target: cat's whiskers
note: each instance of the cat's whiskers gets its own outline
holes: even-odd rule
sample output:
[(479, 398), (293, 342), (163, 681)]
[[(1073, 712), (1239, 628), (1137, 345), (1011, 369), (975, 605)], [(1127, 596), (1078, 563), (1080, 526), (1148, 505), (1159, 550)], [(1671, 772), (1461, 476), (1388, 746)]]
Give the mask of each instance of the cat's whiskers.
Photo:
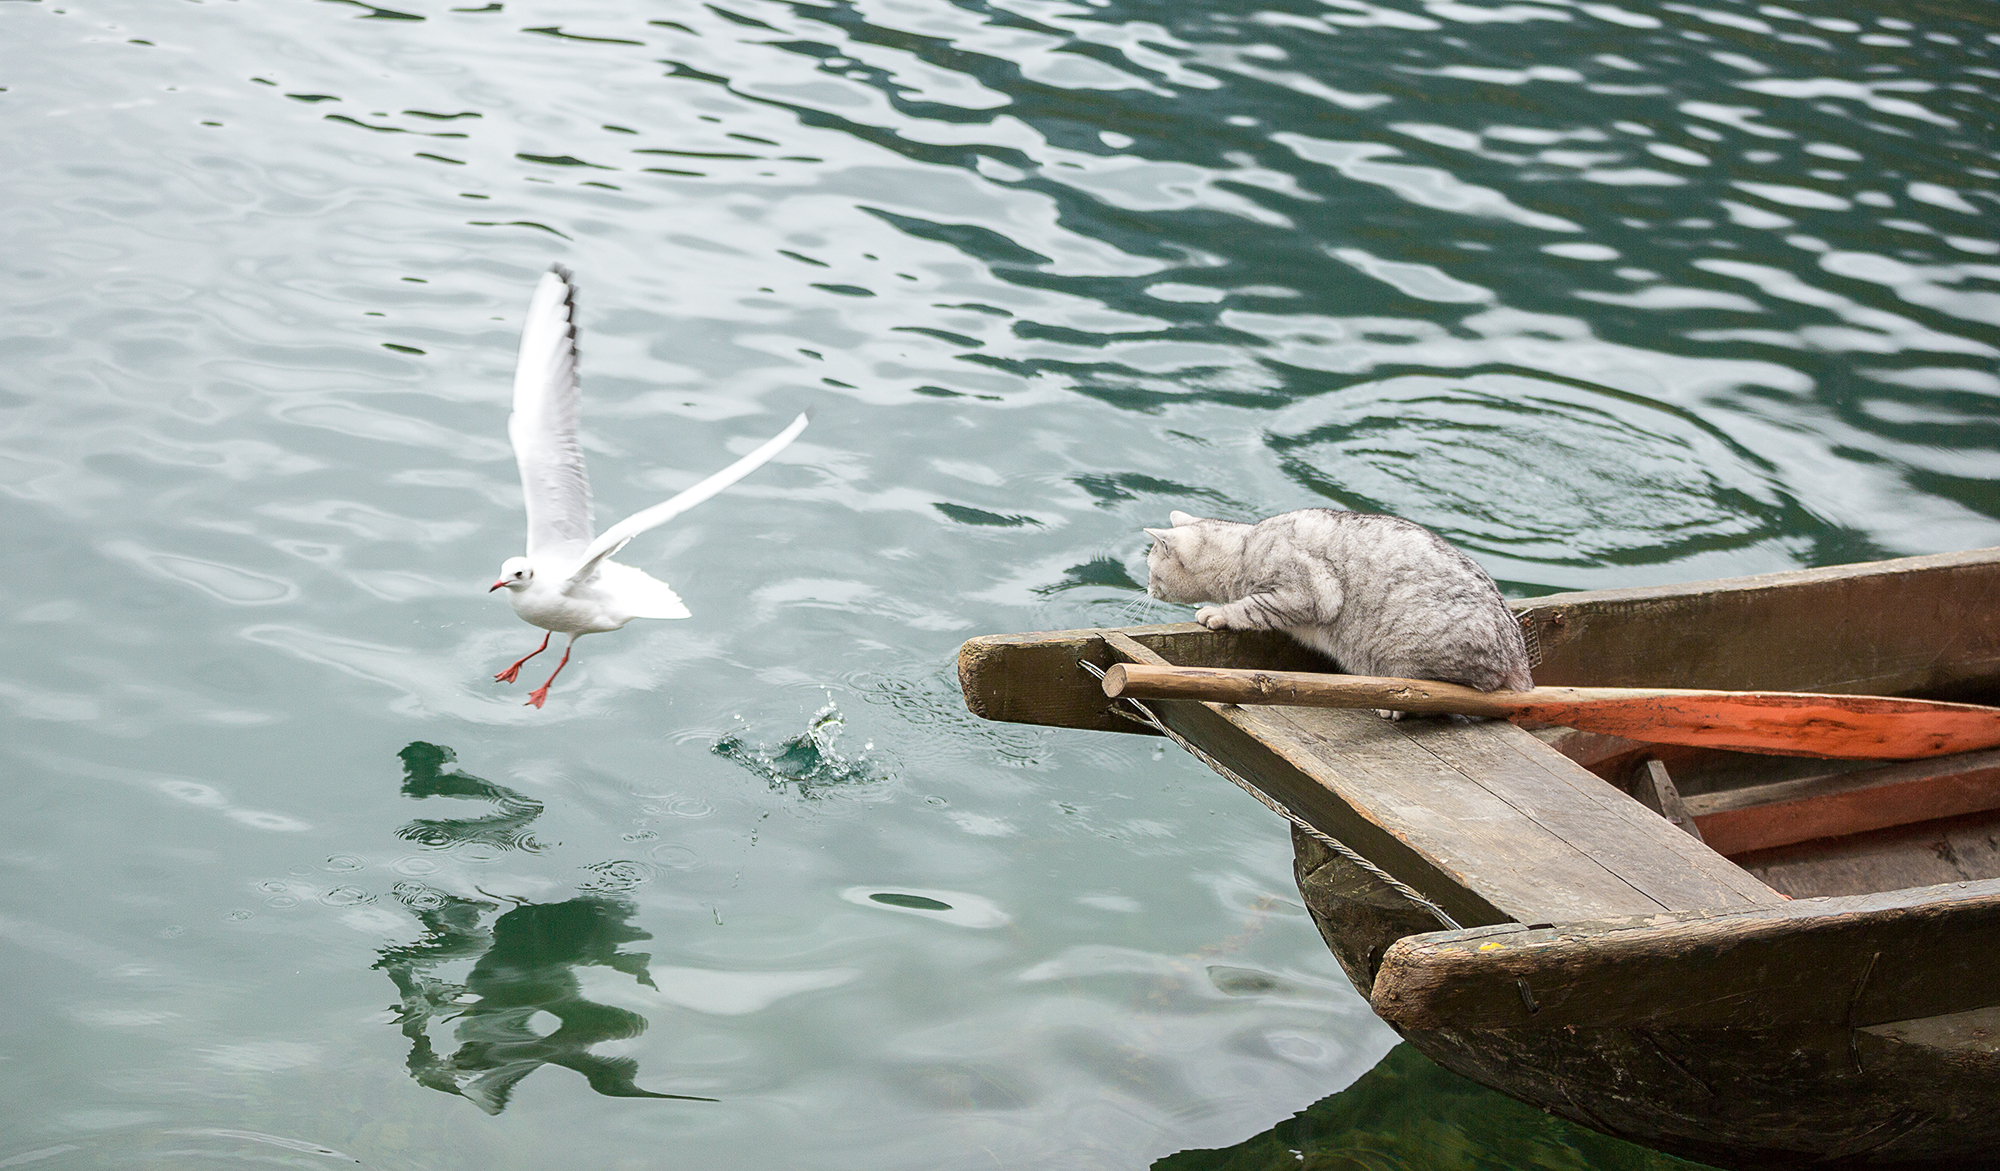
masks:
[(1159, 606), (1166, 605), (1142, 590), (1124, 604), (1120, 610), (1121, 625), (1140, 625), (1147, 624), (1146, 620), (1154, 616)]

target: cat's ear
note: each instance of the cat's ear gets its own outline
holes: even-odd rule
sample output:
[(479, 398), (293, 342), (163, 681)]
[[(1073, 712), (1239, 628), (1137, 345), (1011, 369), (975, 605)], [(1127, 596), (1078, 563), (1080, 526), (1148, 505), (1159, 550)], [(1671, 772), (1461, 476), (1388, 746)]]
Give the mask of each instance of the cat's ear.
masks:
[(1156, 541), (1166, 541), (1170, 539), (1173, 531), (1165, 529), (1144, 528), (1142, 531), (1151, 538)]
[(1178, 527), (1196, 523), (1200, 518), (1178, 510), (1174, 510), (1169, 512), (1172, 525)]

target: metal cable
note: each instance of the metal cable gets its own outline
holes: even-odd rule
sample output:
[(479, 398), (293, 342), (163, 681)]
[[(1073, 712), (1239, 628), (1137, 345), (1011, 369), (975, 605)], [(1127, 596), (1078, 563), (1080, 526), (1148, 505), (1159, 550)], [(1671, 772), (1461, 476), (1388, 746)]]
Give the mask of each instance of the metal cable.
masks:
[[(1135, 715), (1116, 706), (1111, 707), (1112, 713), (1153, 728), (1220, 775), (1244, 790), (1264, 805), (1413, 903), (1419, 906), (1452, 930), (1461, 930), (1461, 925), (1439, 906), (1356, 851), (1309, 823), (1166, 725), (1143, 703), (1130, 697), (1120, 697), (1140, 714)], [(1079, 665), (1100, 681), (1106, 672), (1088, 660), (1079, 660)]]

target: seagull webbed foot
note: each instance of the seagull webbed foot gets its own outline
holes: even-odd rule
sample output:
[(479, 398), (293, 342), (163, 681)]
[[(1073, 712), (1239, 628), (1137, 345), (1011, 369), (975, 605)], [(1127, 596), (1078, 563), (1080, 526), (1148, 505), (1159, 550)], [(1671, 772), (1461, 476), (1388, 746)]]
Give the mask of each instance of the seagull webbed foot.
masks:
[(515, 662), (509, 667), (498, 673), (494, 677), (496, 682), (511, 683), (516, 681), (519, 671), (523, 664), (546, 649), (552, 634), (546, 634), (541, 644), (533, 651)]
[(566, 647), (562, 660), (543, 686), (531, 692), (526, 705), (541, 708), (546, 699), (550, 687), (567, 663), (573, 650), (576, 636), (572, 635), (570, 644)]

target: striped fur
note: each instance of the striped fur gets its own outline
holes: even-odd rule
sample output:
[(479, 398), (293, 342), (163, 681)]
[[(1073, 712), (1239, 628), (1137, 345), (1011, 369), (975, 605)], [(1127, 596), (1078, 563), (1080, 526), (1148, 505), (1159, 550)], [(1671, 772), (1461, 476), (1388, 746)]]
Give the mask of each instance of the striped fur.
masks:
[(1275, 516), (1253, 525), (1172, 513), (1173, 528), (1144, 530), (1155, 540), (1148, 557), (1149, 594), (1167, 602), (1203, 604), (1195, 619), (1213, 629), (1278, 629), (1332, 658), (1348, 673), (1448, 681), (1484, 690), (1519, 690), (1533, 686), (1523, 636), (1490, 576), (1478, 565), (1427, 528), (1392, 516), (1308, 508)]

